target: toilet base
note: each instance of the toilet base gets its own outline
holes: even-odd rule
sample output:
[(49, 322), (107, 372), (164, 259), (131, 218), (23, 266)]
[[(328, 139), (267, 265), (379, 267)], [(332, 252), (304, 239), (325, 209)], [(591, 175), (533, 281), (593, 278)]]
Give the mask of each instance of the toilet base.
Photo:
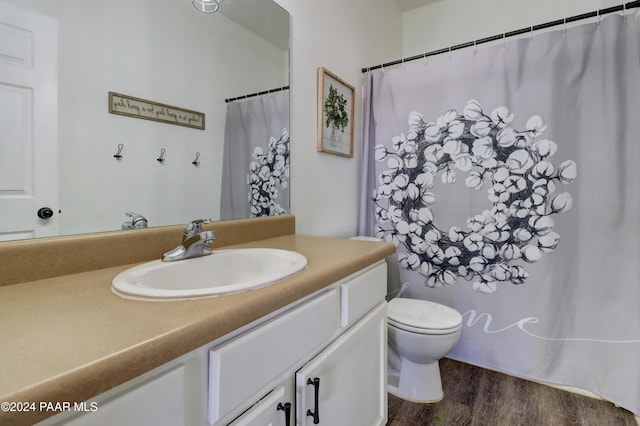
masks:
[(442, 387), (439, 365), (438, 361), (428, 364), (417, 364), (405, 358), (402, 362), (399, 375), (388, 375), (388, 392), (393, 395), (400, 398), (411, 402), (422, 403), (433, 403), (441, 401), (444, 395)]
[(400, 394), (397, 387), (390, 385), (389, 385), (387, 390), (389, 394), (409, 402), (416, 403), (420, 403), (424, 404), (431, 403), (437, 403), (443, 400), (444, 394), (438, 399), (430, 400), (416, 400)]

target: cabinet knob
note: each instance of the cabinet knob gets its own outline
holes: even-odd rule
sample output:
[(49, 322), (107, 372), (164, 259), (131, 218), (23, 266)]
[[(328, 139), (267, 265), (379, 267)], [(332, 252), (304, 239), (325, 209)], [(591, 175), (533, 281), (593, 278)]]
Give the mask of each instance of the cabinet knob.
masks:
[(291, 403), (287, 402), (283, 404), (278, 402), (277, 409), (279, 411), (281, 410), (284, 411), (285, 417), (285, 426), (290, 426), (291, 407)]
[(314, 403), (315, 407), (313, 412), (309, 408), (307, 411), (306, 416), (309, 416), (313, 417), (313, 423), (318, 425), (320, 421), (319, 418), (319, 393), (320, 379), (316, 377), (313, 380), (309, 378), (306, 384), (314, 386)]

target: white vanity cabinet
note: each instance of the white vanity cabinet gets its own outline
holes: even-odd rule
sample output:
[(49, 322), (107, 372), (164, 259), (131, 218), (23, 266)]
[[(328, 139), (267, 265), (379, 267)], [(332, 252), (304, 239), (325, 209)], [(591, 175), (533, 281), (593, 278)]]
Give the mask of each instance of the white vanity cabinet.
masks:
[(368, 426), (385, 424), (387, 415), (386, 380), (386, 264), (382, 260), (308, 297), (143, 375), (87, 402), (97, 404), (97, 411), (83, 413), (71, 412), (59, 414), (44, 421), (42, 425), (107, 425), (120, 424), (184, 426), (198, 425), (207, 426), (285, 426), (317, 424), (331, 426)]
[[(317, 297), (310, 302), (279, 318), (285, 321), (291, 330), (299, 329), (300, 335), (290, 334), (303, 347), (307, 347), (304, 342), (313, 341), (324, 348), (311, 356), (298, 358), (295, 362), (283, 361), (288, 357), (285, 350), (280, 355), (281, 363), (287, 363), (291, 366), (279, 376), (281, 381), (274, 390), (240, 416), (233, 425), (253, 426), (326, 425), (372, 426), (387, 424), (387, 335), (385, 294), (386, 290), (386, 264), (379, 263), (347, 278), (327, 293)], [(253, 330), (238, 340), (265, 341), (268, 330)], [(325, 339), (335, 320), (337, 314), (340, 318), (340, 326), (336, 328), (335, 338)], [(274, 355), (278, 350), (261, 344), (265, 350), (260, 358)], [(215, 382), (213, 367), (218, 364), (212, 360), (210, 364), (210, 385)], [(218, 389), (220, 398), (224, 398), (224, 388), (211, 390), (209, 396), (214, 398)], [(334, 310), (331, 303), (338, 303), (338, 299), (332, 297), (340, 291), (339, 310)], [(310, 321), (297, 321), (302, 312), (309, 314)], [(285, 416), (287, 403), (292, 406), (288, 423)], [(226, 351), (226, 347), (213, 349), (212, 353)], [(295, 395), (291, 395), (291, 390), (295, 378)], [(224, 420), (218, 423), (209, 422), (217, 426), (226, 424)], [(324, 306), (320, 309), (313, 308), (324, 301)]]

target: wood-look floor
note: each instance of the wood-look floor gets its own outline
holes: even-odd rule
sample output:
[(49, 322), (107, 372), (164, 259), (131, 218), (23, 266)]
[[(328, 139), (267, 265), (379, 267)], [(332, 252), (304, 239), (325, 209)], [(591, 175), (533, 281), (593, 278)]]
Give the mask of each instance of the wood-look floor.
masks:
[(388, 426), (420, 426), (435, 425), (458, 426), (466, 425), (481, 426), (554, 426), (558, 425), (605, 426), (636, 426), (635, 415), (608, 402), (594, 399), (474, 366), (444, 358), (440, 363), (445, 398), (438, 403), (428, 404), (412, 403), (389, 395), (388, 406)]

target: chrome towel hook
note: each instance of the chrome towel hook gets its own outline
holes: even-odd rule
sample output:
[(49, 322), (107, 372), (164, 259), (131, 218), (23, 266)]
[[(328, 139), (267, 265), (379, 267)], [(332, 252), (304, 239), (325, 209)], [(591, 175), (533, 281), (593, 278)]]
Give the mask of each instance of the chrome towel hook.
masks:
[(165, 148), (162, 148), (161, 151), (160, 156), (156, 159), (159, 163), (163, 164), (165, 161)]
[(199, 167), (200, 163), (199, 159), (200, 155), (200, 153), (198, 152), (196, 152), (195, 160), (191, 163), (196, 167)]
[(116, 154), (113, 155), (114, 158), (119, 161), (122, 160), (123, 156), (122, 152), (124, 147), (125, 146), (121, 143), (119, 144), (118, 145), (118, 149), (116, 153)]

